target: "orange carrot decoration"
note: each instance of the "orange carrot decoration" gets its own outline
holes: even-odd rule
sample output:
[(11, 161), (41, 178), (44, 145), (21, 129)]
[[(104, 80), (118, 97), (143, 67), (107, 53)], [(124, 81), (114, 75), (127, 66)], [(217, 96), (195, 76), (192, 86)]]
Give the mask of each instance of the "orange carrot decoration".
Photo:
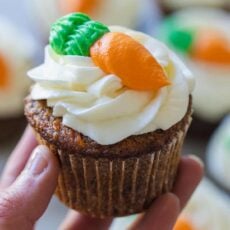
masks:
[(90, 14), (93, 12), (94, 8), (96, 8), (100, 0), (60, 0), (60, 6), (64, 13), (79, 12)]
[(173, 229), (174, 230), (195, 230), (195, 229), (189, 221), (184, 218), (179, 218), (176, 223)]
[(7, 64), (4, 59), (4, 58), (0, 56), (0, 89), (4, 89), (8, 87), (7, 86), (9, 85), (9, 72)]
[(157, 90), (162, 87), (166, 86), (170, 84), (163, 69), (157, 61), (145, 47), (129, 36), (125, 34), (116, 32), (105, 33), (99, 40), (98, 39), (90, 49), (90, 55), (95, 64), (101, 68), (105, 72), (114, 74), (121, 78), (124, 85), (132, 89), (137, 90)]
[(206, 31), (201, 31), (197, 37), (197, 39), (195, 42), (192, 53), (190, 54), (196, 59), (214, 63), (225, 64), (230, 64), (230, 46), (228, 40), (221, 34), (217, 32), (219, 31), (210, 31), (204, 30)]

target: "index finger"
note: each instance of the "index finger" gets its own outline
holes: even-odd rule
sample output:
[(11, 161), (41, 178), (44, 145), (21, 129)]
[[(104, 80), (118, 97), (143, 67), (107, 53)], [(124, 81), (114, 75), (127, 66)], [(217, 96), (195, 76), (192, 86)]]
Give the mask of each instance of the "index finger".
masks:
[(181, 209), (183, 209), (186, 204), (194, 191), (200, 182), (203, 176), (204, 171), (204, 167), (202, 162), (199, 158), (194, 155), (190, 155), (188, 156), (184, 156), (182, 157), (179, 165), (177, 177), (172, 192), (179, 198), (180, 202)]
[(36, 147), (37, 143), (35, 138), (33, 134), (32, 128), (29, 125), (25, 130), (25, 131), (19, 142), (13, 151), (9, 158), (7, 162), (0, 181), (0, 189), (3, 189), (9, 186), (13, 183), (24, 167), (28, 159), (31, 154), (32, 150)]

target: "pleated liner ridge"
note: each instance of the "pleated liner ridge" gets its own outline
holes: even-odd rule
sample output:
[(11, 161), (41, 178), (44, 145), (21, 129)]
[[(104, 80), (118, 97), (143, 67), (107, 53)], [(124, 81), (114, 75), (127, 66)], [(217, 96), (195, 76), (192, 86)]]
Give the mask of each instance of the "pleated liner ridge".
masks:
[(183, 129), (177, 132), (171, 142), (160, 151), (144, 154), (138, 157), (134, 157), (110, 159), (105, 157), (96, 159), (91, 156), (85, 156), (69, 154), (59, 149), (54, 145), (48, 143), (37, 133), (37, 138), (40, 143), (47, 145), (54, 154), (58, 156), (61, 164), (61, 172), (58, 181), (58, 185), (56, 190), (56, 194), (62, 202), (71, 208), (92, 216), (101, 218), (109, 216), (123, 216), (136, 213), (141, 212), (148, 208), (156, 197), (171, 190), (175, 179), (179, 161), (181, 149), (186, 133), (191, 121), (191, 117)]

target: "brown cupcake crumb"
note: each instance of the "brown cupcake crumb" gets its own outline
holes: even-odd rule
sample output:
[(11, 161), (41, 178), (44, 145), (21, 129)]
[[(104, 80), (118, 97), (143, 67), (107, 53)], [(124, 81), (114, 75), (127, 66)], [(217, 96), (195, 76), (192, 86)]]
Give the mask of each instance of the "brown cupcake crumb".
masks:
[(188, 121), (190, 117), (191, 111), (191, 96), (187, 112), (183, 119), (173, 126), (166, 131), (160, 130), (140, 135), (134, 135), (127, 138), (123, 140), (118, 143), (110, 145), (101, 145), (96, 142), (90, 138), (62, 124), (62, 118), (52, 116), (52, 108), (47, 107), (45, 100), (40, 101), (36, 101), (32, 100), (28, 97), (25, 101), (25, 114), (27, 118), (29, 123), (40, 135), (44, 139), (48, 142), (53, 144), (64, 150), (68, 150), (69, 154), (74, 154), (76, 153), (84, 156), (86, 155), (90, 155), (95, 158), (104, 156), (112, 158), (115, 157), (121, 157), (136, 156), (151, 152), (156, 151), (171, 142), (174, 136), (173, 134), (182, 129)]

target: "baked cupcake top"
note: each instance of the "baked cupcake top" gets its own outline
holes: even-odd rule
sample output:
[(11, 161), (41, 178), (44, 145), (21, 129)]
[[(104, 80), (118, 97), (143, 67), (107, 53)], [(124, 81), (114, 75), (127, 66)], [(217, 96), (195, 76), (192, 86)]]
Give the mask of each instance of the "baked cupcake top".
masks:
[(50, 44), (46, 47), (44, 64), (30, 71), (29, 75), (36, 83), (32, 89), (30, 97), (34, 100), (47, 100), (47, 105), (53, 108), (53, 116), (62, 117), (63, 124), (80, 132), (101, 144), (105, 145), (117, 143), (129, 136), (151, 132), (160, 129), (166, 130), (181, 120), (187, 112), (189, 97), (193, 87), (193, 78), (190, 72), (179, 59), (160, 42), (142, 33), (121, 27), (108, 27), (98, 22), (92, 21), (87, 15), (75, 13), (63, 17), (53, 24), (50, 37)]
[(31, 68), (32, 64), (32, 58), (34, 51), (34, 44), (32, 40), (29, 36), (23, 34), (15, 27), (8, 21), (4, 18), (0, 18), (0, 119), (3, 118), (17, 117), (23, 113), (23, 100), (26, 94), (29, 87), (30, 82), (26, 75), (27, 70)]

